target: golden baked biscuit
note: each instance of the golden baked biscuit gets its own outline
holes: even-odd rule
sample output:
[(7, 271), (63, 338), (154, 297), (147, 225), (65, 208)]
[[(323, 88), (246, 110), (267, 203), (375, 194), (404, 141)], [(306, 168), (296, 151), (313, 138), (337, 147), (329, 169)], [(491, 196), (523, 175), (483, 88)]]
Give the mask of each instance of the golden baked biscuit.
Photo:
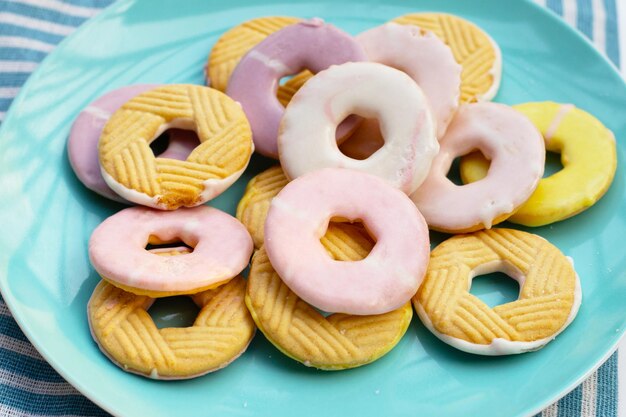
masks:
[[(554, 246), (540, 236), (516, 230), (496, 228), (465, 235), (457, 235), (443, 242), (432, 251), (426, 278), (412, 301), (418, 315), (427, 328), (443, 341), (461, 350), (482, 355), (499, 355), (521, 353), (538, 349), (554, 339), (574, 319), (581, 301), (580, 282), (571, 262)], [(520, 294), (518, 300), (491, 308), (469, 291), (474, 276), (497, 271), (505, 272), (520, 284)]]
[[(616, 144), (614, 134), (592, 115), (570, 104), (562, 104), (551, 102), (532, 102), (513, 106), (532, 121), (544, 137), (546, 150), (561, 153), (562, 170), (540, 180), (536, 189), (530, 197), (508, 220), (511, 222), (528, 226), (542, 226), (569, 218), (587, 209), (597, 202), (606, 192), (614, 179), (617, 163)], [(481, 153), (475, 152), (461, 158), (460, 169), (461, 177), (464, 183), (475, 182), (486, 176), (490, 164)]]
[(280, 166), (277, 165), (266, 170), (252, 178), (247, 185), (245, 192), (237, 207), (236, 218), (243, 223), (252, 237), (254, 242), (255, 248), (259, 248), (263, 245), (264, 235), (264, 223), (269, 207), (271, 201), (288, 182)]
[(245, 282), (240, 275), (220, 287), (190, 296), (201, 309), (192, 327), (158, 329), (147, 311), (155, 299), (132, 294), (103, 281), (98, 284), (88, 304), (88, 319), (92, 335), (103, 353), (124, 370), (155, 379), (184, 379), (196, 377), (225, 367), (241, 355), (246, 349), (254, 335), (255, 326), (244, 303)]
[[(247, 167), (254, 148), (249, 123), (240, 106), (224, 94), (208, 87), (181, 84), (158, 87), (134, 97), (113, 114), (105, 126), (99, 141), (99, 156), (104, 179), (113, 190), (129, 201), (160, 209), (172, 210), (182, 206), (196, 206), (214, 198), (235, 182)], [(184, 161), (169, 158), (155, 157), (149, 145), (167, 128), (183, 128), (196, 131), (200, 143)]]
[(491, 100), (496, 94), (499, 88), (501, 78), (502, 66), (501, 52), (495, 41), (485, 32), (476, 25), (457, 16), (443, 13), (413, 13), (394, 18), (394, 23), (414, 25), (434, 33), (450, 47), (457, 62), (462, 66), (460, 102), (467, 103)]
[[(253, 19), (232, 28), (220, 37), (210, 53), (207, 65), (207, 84), (225, 93), (229, 78), (242, 57), (251, 49), (271, 34), (287, 26), (297, 23), (301, 19), (293, 17), (279, 16), (272, 16)], [(293, 95), (313, 74), (308, 71), (304, 71), (289, 80), (283, 85), (278, 87), (277, 97), (285, 107)]]
[[(335, 313), (325, 317), (314, 308), (302, 300), (285, 285), (273, 268), (263, 247), (253, 257), (246, 293), (246, 303), (257, 326), (264, 334), (281, 352), (304, 365), (325, 370), (338, 370), (356, 367), (372, 362), (390, 351), (400, 340), (409, 326), (412, 316), (412, 311), (410, 302), (396, 310), (381, 315), (359, 316)], [(328, 233), (320, 240), (332, 258), (341, 261), (357, 261), (367, 256), (374, 243), (361, 225), (354, 225), (347, 223), (330, 223)]]

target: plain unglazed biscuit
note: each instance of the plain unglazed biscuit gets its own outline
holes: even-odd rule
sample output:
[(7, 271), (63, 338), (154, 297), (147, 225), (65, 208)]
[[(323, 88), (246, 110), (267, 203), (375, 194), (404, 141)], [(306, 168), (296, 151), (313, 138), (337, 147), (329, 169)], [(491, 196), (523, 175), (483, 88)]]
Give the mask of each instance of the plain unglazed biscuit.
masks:
[(450, 47), (457, 62), (462, 66), (461, 79), (461, 92), (460, 99), (461, 103), (467, 103), (494, 99), (500, 85), (502, 66), (501, 51), (496, 43), (489, 35), (476, 25), (466, 20), (454, 15), (442, 13), (414, 13), (401, 16), (393, 19), (394, 23), (415, 25), (425, 30), (432, 31)]
[[(540, 236), (512, 229), (492, 229), (465, 235), (457, 235), (445, 241), (433, 250), (425, 280), (413, 300), (417, 314), (428, 329), (443, 341), (463, 351), (485, 355), (500, 355), (521, 353), (539, 349), (552, 340), (569, 325), (576, 315), (582, 299), (579, 279), (570, 260), (554, 246)], [(472, 280), (475, 276), (498, 271), (504, 272), (520, 283), (520, 292), (518, 300), (491, 308), (469, 292)]]
[(88, 316), (91, 332), (101, 351), (117, 365), (126, 371), (155, 379), (184, 379), (196, 377), (223, 368), (239, 357), (246, 349), (255, 334), (255, 326), (244, 303), (245, 281), (239, 276), (218, 288), (197, 294), (191, 297), (201, 310), (191, 327), (158, 329), (147, 311), (155, 299), (132, 294), (103, 281), (98, 284), (88, 304)]
[[(236, 181), (246, 168), (254, 149), (249, 123), (242, 109), (236, 102), (217, 90), (201, 86), (180, 84), (159, 87), (134, 97), (113, 114), (104, 128), (99, 143), (99, 158), (104, 179), (113, 190), (129, 201), (160, 209), (173, 210), (182, 206), (190, 207), (201, 204), (217, 196)], [(180, 128), (196, 131), (200, 143), (184, 161), (167, 158), (155, 157), (149, 144), (168, 128)]]
[[(287, 356), (308, 366), (324, 370), (339, 370), (351, 368), (371, 363), (391, 350), (400, 340), (409, 326), (412, 316), (410, 302), (396, 310), (380, 315), (361, 316), (341, 314), (332, 314), (326, 317), (301, 299), (286, 286), (273, 268), (263, 247), (253, 257), (246, 293), (246, 303), (256, 324), (272, 344)], [(336, 228), (321, 240), (327, 251), (335, 260), (352, 261), (363, 259), (374, 244), (363, 229), (349, 224), (331, 224), (328, 229)]]
[(244, 194), (237, 207), (236, 215), (237, 219), (243, 223), (252, 237), (256, 249), (262, 246), (264, 238), (264, 224), (271, 201), (285, 185), (289, 182), (282, 170), (281, 166), (274, 166), (262, 172), (251, 179), (247, 185)]
[[(207, 65), (207, 84), (225, 93), (231, 75), (241, 58), (251, 49), (271, 34), (285, 27), (296, 23), (302, 19), (294, 17), (280, 16), (268, 16), (250, 20), (232, 28), (220, 37), (211, 51)], [(313, 74), (306, 70), (292, 78), (279, 87), (277, 95), (280, 103), (286, 106), (293, 95)]]

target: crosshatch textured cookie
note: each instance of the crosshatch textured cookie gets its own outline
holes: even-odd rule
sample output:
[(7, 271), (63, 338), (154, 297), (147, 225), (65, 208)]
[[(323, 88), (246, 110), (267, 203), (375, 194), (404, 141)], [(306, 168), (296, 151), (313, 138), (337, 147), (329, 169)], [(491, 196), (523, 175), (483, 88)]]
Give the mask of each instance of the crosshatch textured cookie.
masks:
[[(457, 235), (445, 241), (433, 250), (425, 280), (413, 300), (418, 315), (427, 328), (443, 341), (463, 351), (485, 355), (515, 354), (539, 349), (552, 340), (567, 327), (577, 314), (582, 298), (579, 279), (570, 260), (554, 246), (540, 236), (512, 229), (494, 229), (466, 235)], [(473, 276), (496, 271), (503, 271), (520, 283), (520, 294), (518, 300), (491, 308), (469, 292)]]
[(256, 249), (262, 246), (264, 238), (264, 224), (271, 201), (288, 182), (280, 166), (275, 166), (266, 170), (252, 178), (247, 185), (245, 192), (237, 207), (236, 218), (243, 223), (252, 237)]
[[(214, 46), (209, 56), (207, 67), (207, 84), (216, 89), (225, 92), (231, 75), (241, 58), (251, 49), (271, 34), (285, 27), (296, 23), (302, 19), (294, 17), (280, 16), (272, 16), (253, 19), (234, 27), (221, 36)], [(280, 103), (286, 106), (295, 92), (314, 74), (306, 70), (288, 80), (284, 85), (279, 87), (277, 95)]]
[(450, 47), (457, 62), (462, 66), (461, 81), (461, 91), (460, 102), (465, 103), (478, 101), (491, 100), (496, 94), (499, 88), (501, 78), (502, 66), (501, 52), (494, 40), (475, 24), (456, 16), (442, 13), (413, 13), (394, 18), (393, 23), (415, 25), (425, 30), (431, 31), (440, 38)]
[[(182, 206), (196, 206), (214, 198), (235, 182), (247, 167), (254, 148), (249, 124), (240, 106), (224, 94), (208, 87), (181, 84), (160, 87), (141, 94), (127, 102), (115, 112), (105, 126), (99, 142), (99, 156), (104, 179), (112, 189), (127, 200), (155, 208), (173, 210)], [(168, 128), (179, 128), (196, 131), (200, 143), (184, 161), (167, 158), (155, 157), (148, 145)]]
[[(103, 353), (124, 370), (154, 379), (185, 379), (199, 376), (223, 368), (239, 357), (246, 349), (255, 334), (255, 326), (244, 303), (245, 282), (240, 275), (219, 288), (197, 294), (191, 297), (201, 309), (192, 327), (182, 328), (157, 328), (147, 311), (154, 300), (146, 296), (138, 296), (101, 281), (97, 286), (88, 304), (88, 318), (92, 335)], [(170, 252), (164, 255), (178, 254)]]
[[(336, 313), (326, 317), (302, 300), (285, 285), (271, 265), (263, 247), (253, 257), (246, 293), (246, 303), (256, 324), (272, 344), (287, 356), (308, 366), (324, 370), (339, 370), (351, 368), (371, 363), (391, 350), (400, 340), (409, 326), (412, 316), (410, 302), (396, 310), (380, 315), (359, 316)], [(362, 227), (346, 224), (330, 224), (328, 233), (321, 241), (332, 259), (343, 261), (356, 261), (364, 258), (374, 244)]]
[[(612, 183), (617, 165), (616, 144), (614, 134), (592, 115), (570, 104), (561, 104), (553, 102), (529, 102), (512, 107), (525, 115), (540, 131), (545, 141), (546, 150), (560, 153), (563, 169), (548, 177), (540, 180), (536, 189), (530, 197), (508, 220), (526, 226), (542, 226), (569, 218), (587, 209), (597, 202), (606, 192)], [(490, 162), (478, 151), (462, 157), (460, 165), (461, 177), (464, 183), (475, 182), (485, 177), (489, 169)]]

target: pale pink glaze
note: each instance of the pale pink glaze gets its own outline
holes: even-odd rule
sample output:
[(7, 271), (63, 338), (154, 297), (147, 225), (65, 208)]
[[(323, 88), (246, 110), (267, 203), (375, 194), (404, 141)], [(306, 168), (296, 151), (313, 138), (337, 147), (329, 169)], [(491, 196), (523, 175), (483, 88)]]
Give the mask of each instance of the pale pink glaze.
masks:
[[(89, 241), (89, 255), (91, 262), (98, 273), (105, 278), (128, 287), (157, 292), (173, 292), (192, 291), (233, 278), (247, 266), (253, 249), (252, 239), (244, 226), (233, 217), (217, 209), (206, 206), (183, 208), (173, 211), (162, 211), (138, 206), (125, 209), (108, 218), (95, 229)], [(192, 253), (173, 257), (163, 257), (145, 250), (150, 236), (155, 236), (163, 242), (181, 241), (194, 248)]]
[[(281, 124), (278, 142), (281, 165), (287, 176), (292, 179), (322, 168), (333, 167), (354, 169), (375, 175), (385, 180), (392, 186), (408, 194), (416, 190), (428, 173), (431, 162), (439, 148), (435, 133), (435, 128), (427, 101), (419, 86), (406, 74), (398, 70), (378, 63), (360, 62), (333, 66), (310, 79), (294, 96), (286, 110)], [(369, 157), (362, 160), (351, 159), (339, 151), (335, 138), (335, 131), (338, 124), (351, 114), (378, 119), (385, 144)]]
[[(429, 238), (427, 226), (420, 212), (406, 195), (375, 176), (351, 170), (330, 168), (308, 174), (291, 182), (273, 199), (266, 219), (264, 244), (271, 263), (284, 282), (303, 300), (325, 311), (360, 315), (381, 314), (399, 308), (415, 294), (423, 279), (429, 258)], [(332, 217), (342, 217), (352, 220), (361, 219), (377, 243), (366, 258), (356, 262), (334, 261), (328, 254), (320, 242)]]
[[(112, 114), (126, 102), (139, 94), (157, 87), (159, 85), (147, 84), (139, 84), (124, 87), (108, 92), (91, 103), (79, 113), (71, 128), (67, 146), (69, 161), (78, 179), (88, 188), (97, 193), (112, 200), (129, 204), (127, 200), (115, 193), (107, 184), (102, 176), (98, 153), (98, 141), (104, 126)], [(170, 135), (170, 144), (167, 150), (159, 156), (183, 160), (198, 144), (197, 140), (192, 140), (186, 131), (178, 130), (171, 130)]]
[[(284, 109), (276, 96), (280, 79), (285, 76), (296, 74), (305, 68), (316, 74), (332, 65), (355, 61), (367, 61), (366, 54), (352, 36), (329, 24), (325, 24), (321, 19), (311, 19), (288, 26), (271, 34), (247, 53), (241, 60), (233, 72), (228, 83), (227, 94), (236, 101), (240, 102), (251, 126), (256, 151), (266, 156), (276, 158), (278, 154), (276, 140), (280, 122)], [(344, 137), (358, 121), (352, 118), (337, 131), (337, 137)]]
[(396, 68), (408, 74), (421, 87), (429, 102), (437, 128), (437, 137), (441, 138), (444, 134), (457, 109), (460, 95), (461, 72), (462, 68), (456, 61), (449, 47), (432, 32), (424, 32), (419, 27), (411, 25), (401, 25), (392, 22), (374, 28), (360, 34), (355, 38), (363, 47), (371, 61), (376, 62)]
[[(490, 229), (493, 219), (511, 212), (529, 198), (543, 175), (545, 155), (545, 147), (543, 138), (538, 130), (525, 116), (508, 106), (495, 103), (483, 102), (461, 106), (444, 137), (440, 140), (441, 150), (434, 160), (429, 175), (420, 187), (411, 197), (426, 219), (429, 226), (439, 230), (460, 231), (479, 225)], [(479, 150), (492, 162), (486, 177), (476, 182), (460, 186), (453, 183), (446, 176), (455, 158), (469, 153), (475, 150)]]

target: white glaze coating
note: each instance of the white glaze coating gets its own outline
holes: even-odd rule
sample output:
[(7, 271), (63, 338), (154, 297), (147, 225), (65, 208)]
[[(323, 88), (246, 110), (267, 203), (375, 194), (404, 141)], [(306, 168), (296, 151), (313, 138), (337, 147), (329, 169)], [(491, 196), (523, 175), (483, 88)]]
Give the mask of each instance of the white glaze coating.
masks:
[[(424, 277), (430, 253), (428, 230), (423, 218), (407, 196), (375, 176), (348, 169), (327, 168), (305, 175), (291, 182), (272, 200), (265, 224), (265, 248), (274, 269), (291, 290), (308, 303), (324, 311), (361, 315), (382, 314), (401, 307), (415, 294)], [(343, 217), (352, 220), (361, 219), (376, 240), (376, 244), (365, 259), (353, 262), (334, 261), (328, 254), (320, 242), (332, 217)]]
[[(552, 336), (530, 342), (512, 341), (500, 338), (496, 338), (489, 344), (476, 344), (441, 333), (435, 329), (430, 319), (419, 302), (414, 303), (416, 312), (424, 325), (430, 331), (438, 338), (444, 342), (458, 349), (469, 353), (487, 356), (495, 356), (517, 354), (538, 350), (554, 339), (571, 324), (578, 312), (582, 301), (582, 293), (579, 276), (576, 273), (576, 283), (574, 295), (574, 302), (567, 319), (564, 325), (556, 332)], [(484, 273), (499, 271), (503, 271), (513, 278), (520, 282), (520, 289), (522, 285), (524, 277), (518, 269), (517, 274), (507, 267), (512, 264), (503, 263), (499, 269), (496, 266), (497, 261), (491, 265), (487, 272), (476, 273), (473, 277)], [(567, 257), (570, 262), (574, 265), (573, 261), (571, 257)]]
[[(109, 280), (127, 287), (158, 292), (191, 292), (233, 278), (247, 266), (253, 249), (252, 239), (243, 225), (233, 217), (217, 209), (206, 206), (191, 208), (183, 208), (173, 211), (160, 211), (137, 206), (123, 210), (108, 218), (95, 229), (89, 241), (89, 255), (91, 263), (99, 274)], [(185, 255), (169, 257), (164, 257), (144, 250), (150, 236), (154, 236), (163, 241), (181, 240), (194, 248), (193, 252)]]
[[(310, 79), (295, 95), (286, 110), (281, 123), (278, 140), (279, 154), (282, 167), (288, 177), (293, 179), (310, 172), (327, 167), (347, 168), (376, 175), (407, 194), (416, 189), (427, 175), (431, 162), (439, 148), (435, 135), (435, 128), (426, 98), (415, 82), (403, 72), (378, 63), (348, 63), (333, 66)], [(338, 124), (351, 114), (378, 119), (385, 144), (367, 159), (357, 160), (347, 157), (338, 150), (335, 135)]]
[[(439, 154), (434, 159), (430, 173), (424, 182), (411, 198), (420, 210), (431, 228), (453, 232), (467, 230), (478, 225), (490, 228), (494, 219), (512, 212), (529, 198), (543, 175), (545, 158), (545, 147), (543, 138), (534, 125), (524, 115), (503, 104), (484, 102), (461, 106), (444, 137), (440, 141), (441, 148)], [(469, 153), (477, 149), (492, 161), (487, 176), (479, 181), (459, 186), (454, 184), (447, 178), (447, 174), (455, 158)]]
[(457, 109), (460, 95), (461, 73), (462, 68), (456, 61), (450, 49), (444, 42), (431, 32), (423, 32), (419, 27), (412, 25), (402, 25), (392, 22), (371, 29), (358, 35), (356, 39), (364, 49), (371, 60), (400, 70), (406, 73), (421, 87), (428, 100), (437, 128), (437, 137), (441, 138), (445, 132)]

